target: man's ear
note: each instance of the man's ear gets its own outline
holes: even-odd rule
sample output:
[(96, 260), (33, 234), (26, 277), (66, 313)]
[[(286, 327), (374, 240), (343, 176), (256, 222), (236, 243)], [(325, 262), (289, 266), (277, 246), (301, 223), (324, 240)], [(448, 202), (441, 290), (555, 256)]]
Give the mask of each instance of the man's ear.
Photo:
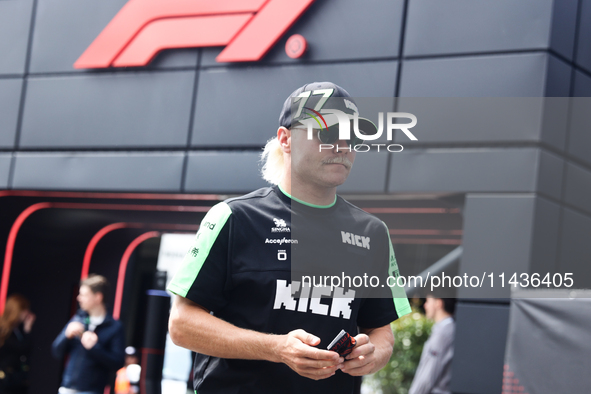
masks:
[(436, 304), (436, 309), (439, 310), (444, 310), (444, 303), (443, 299), (439, 298), (435, 298)]
[(279, 127), (277, 131), (277, 138), (281, 147), (283, 152), (287, 153), (291, 153), (291, 130), (288, 129), (284, 127)]

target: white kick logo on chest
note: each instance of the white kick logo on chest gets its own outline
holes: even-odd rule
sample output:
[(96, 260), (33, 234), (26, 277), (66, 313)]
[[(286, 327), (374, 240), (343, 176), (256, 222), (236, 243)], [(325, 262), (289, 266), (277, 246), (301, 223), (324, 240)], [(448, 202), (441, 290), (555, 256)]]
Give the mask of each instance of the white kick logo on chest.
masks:
[(370, 248), (370, 237), (362, 236), (347, 232), (343, 231), (341, 231), (342, 238), (342, 242), (348, 244), (354, 245), (360, 247), (365, 248), (369, 250)]
[[(305, 286), (300, 289), (301, 285), (300, 281), (294, 281), (289, 285), (286, 280), (277, 280), (274, 305), (273, 309), (283, 309), (300, 312), (309, 312), (320, 315), (336, 317), (338, 318), (342, 316), (345, 319), (350, 319), (352, 310), (350, 304), (355, 298), (355, 290), (349, 290), (346, 293), (343, 288), (335, 287), (332, 292), (330, 287), (315, 287)], [(330, 301), (330, 305), (321, 301)], [(294, 298), (294, 295), (299, 296), (299, 299)], [(292, 289), (296, 294), (292, 294)]]

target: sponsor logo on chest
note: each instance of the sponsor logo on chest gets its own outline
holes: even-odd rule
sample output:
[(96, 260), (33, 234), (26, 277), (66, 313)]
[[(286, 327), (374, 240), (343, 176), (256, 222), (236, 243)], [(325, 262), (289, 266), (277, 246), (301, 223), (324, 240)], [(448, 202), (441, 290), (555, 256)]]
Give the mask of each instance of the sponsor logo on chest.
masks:
[(301, 312), (346, 319), (347, 320), (351, 319), (352, 307), (352, 303), (355, 298), (355, 290), (348, 290), (338, 287), (331, 289), (331, 287), (314, 287), (303, 285), (298, 281), (294, 281), (290, 284), (285, 280), (277, 279), (276, 284), (276, 291), (273, 309), (283, 309), (296, 312)]
[(341, 231), (342, 238), (342, 242), (346, 244), (348, 244), (356, 246), (363, 248), (370, 249), (370, 237), (362, 236), (347, 232), (343, 231)]
[(282, 219), (273, 218), (274, 224), (275, 226), (271, 228), (271, 232), (275, 233), (280, 232), (291, 232), (290, 227), (288, 227), (286, 221)]

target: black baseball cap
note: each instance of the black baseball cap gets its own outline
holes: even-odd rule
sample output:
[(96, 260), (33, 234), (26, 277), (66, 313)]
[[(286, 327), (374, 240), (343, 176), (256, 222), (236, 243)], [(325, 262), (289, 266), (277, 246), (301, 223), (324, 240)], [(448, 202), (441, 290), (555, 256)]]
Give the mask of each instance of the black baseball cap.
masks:
[[(322, 114), (322, 110), (327, 109), (334, 109), (343, 111), (352, 121), (357, 114), (359, 130), (364, 134), (370, 135), (377, 133), (377, 128), (374, 123), (367, 119), (359, 116), (359, 112), (357, 106), (349, 93), (343, 88), (331, 82), (314, 82), (305, 85), (297, 89), (285, 100), (279, 119), (279, 126), (290, 129), (299, 125), (310, 125), (315, 129), (320, 129), (338, 124), (338, 119), (336, 115), (332, 114)], [(320, 117), (322, 121), (318, 121)]]

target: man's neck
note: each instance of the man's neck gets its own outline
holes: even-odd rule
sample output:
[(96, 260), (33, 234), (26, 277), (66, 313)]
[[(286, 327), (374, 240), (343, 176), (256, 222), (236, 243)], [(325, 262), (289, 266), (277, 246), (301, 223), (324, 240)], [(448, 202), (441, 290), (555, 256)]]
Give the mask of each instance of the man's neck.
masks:
[(101, 317), (106, 316), (106, 308), (101, 304), (87, 311), (90, 317)]
[(280, 186), (286, 193), (295, 198), (313, 205), (324, 206), (328, 206), (334, 204), (336, 193), (336, 187), (332, 188), (323, 188), (308, 184), (304, 184), (295, 181), (289, 176), (285, 176), (280, 184)]
[(450, 314), (446, 312), (441, 310), (442, 311), (437, 311), (436, 315), (435, 313), (434, 319), (435, 323), (439, 323), (440, 321), (444, 320), (449, 317), (451, 317), (451, 315)]

